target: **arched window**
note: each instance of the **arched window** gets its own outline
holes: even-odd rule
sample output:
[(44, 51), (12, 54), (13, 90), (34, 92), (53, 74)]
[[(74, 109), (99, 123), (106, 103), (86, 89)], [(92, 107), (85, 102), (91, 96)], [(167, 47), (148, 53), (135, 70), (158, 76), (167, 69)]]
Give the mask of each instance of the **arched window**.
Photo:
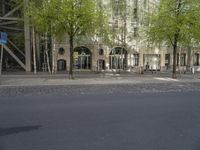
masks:
[(113, 49), (112, 49), (109, 55), (109, 59), (110, 69), (120, 69), (125, 70), (127, 66), (127, 54), (128, 54), (126, 49), (121, 47), (117, 47)]
[(91, 69), (91, 65), (92, 61), (91, 56), (91, 51), (87, 48), (82, 46), (80, 47), (76, 47), (74, 50), (74, 65), (75, 69)]
[(63, 48), (59, 48), (58, 54), (59, 52), (60, 55), (64, 55), (65, 53), (65, 49)]

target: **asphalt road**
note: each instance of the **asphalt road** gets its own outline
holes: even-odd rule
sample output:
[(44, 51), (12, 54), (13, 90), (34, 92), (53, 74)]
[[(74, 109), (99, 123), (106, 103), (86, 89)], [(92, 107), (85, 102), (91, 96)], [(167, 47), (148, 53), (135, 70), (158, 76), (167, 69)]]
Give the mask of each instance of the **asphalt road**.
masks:
[(0, 97), (0, 150), (200, 150), (200, 92), (191, 91), (189, 92), (148, 93), (138, 94), (131, 93), (129, 94), (117, 93), (107, 94), (78, 95), (48, 96), (37, 96), (25, 97), (21, 96), (13, 97)]

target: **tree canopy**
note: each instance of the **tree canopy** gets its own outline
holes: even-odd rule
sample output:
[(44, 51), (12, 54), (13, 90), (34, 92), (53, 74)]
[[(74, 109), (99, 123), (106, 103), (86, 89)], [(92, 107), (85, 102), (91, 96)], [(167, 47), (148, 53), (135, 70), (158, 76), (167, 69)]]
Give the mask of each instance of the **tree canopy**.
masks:
[(200, 4), (198, 0), (161, 0), (159, 5), (156, 11), (152, 13), (148, 32), (148, 37), (150, 41), (157, 43), (163, 43), (169, 45), (170, 43), (173, 48), (173, 78), (176, 78), (176, 63), (177, 47), (180, 46), (192, 46), (198, 44), (199, 46), (200, 36), (200, 31), (199, 33), (200, 25)]
[(199, 42), (200, 38), (199, 30), (200, 28), (200, 4), (198, 0), (161, 0), (157, 10), (153, 12), (151, 16), (149, 32), (148, 31), (149, 39), (154, 42), (167, 42), (173, 45), (174, 43), (174, 35), (178, 33), (178, 43), (181, 45), (185, 45), (187, 46), (193, 42)]

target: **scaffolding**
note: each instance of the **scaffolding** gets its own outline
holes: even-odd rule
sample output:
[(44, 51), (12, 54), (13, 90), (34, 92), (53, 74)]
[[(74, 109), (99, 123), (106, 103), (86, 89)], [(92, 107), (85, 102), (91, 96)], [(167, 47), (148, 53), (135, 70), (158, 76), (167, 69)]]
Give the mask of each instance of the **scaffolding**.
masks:
[[(25, 12), (24, 14), (21, 8), (24, 6), (26, 7), (28, 4), (28, 0), (23, 0), (23, 3), (19, 4), (18, 5), (13, 2), (13, 0), (1, 0), (0, 3), (0, 31), (6, 32), (8, 35), (8, 44), (4, 46), (4, 49), (26, 72), (30, 72), (31, 70), (31, 43), (30, 34), (29, 17), (28, 17)], [(16, 41), (14, 37), (14, 35), (22, 35), (23, 40), (21, 40), (23, 46), (20, 46), (20, 47), (16, 45)]]

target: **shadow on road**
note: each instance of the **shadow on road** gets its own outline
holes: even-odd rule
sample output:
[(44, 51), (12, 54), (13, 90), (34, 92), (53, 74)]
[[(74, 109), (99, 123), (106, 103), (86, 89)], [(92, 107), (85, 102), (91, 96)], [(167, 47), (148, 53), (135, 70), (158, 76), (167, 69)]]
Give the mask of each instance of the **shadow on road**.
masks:
[(40, 129), (42, 126), (37, 125), (35, 126), (24, 126), (20, 127), (6, 128), (0, 128), (0, 137), (3, 136), (9, 135), (16, 134), (23, 132), (30, 132), (31, 131)]

